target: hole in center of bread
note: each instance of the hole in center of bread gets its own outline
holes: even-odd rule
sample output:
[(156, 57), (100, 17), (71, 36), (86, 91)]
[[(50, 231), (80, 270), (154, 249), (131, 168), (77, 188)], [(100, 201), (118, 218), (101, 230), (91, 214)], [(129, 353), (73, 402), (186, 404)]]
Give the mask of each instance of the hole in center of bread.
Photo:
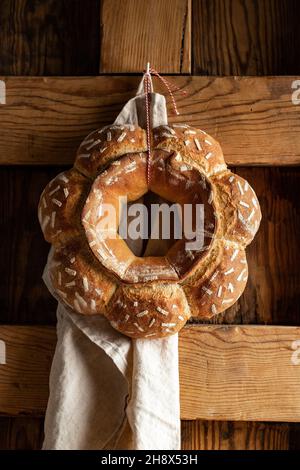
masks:
[[(138, 232), (131, 237), (132, 231), (128, 230), (127, 236), (123, 238), (127, 245), (135, 255), (140, 257), (153, 256), (164, 256), (176, 241), (175, 224), (180, 216), (175, 204), (149, 190), (144, 196), (123, 206), (120, 217), (120, 226), (125, 226), (130, 227), (131, 223), (138, 217), (139, 219), (135, 226)], [(182, 237), (182, 229), (180, 235)]]
[(147, 179), (147, 155), (143, 153), (126, 155), (115, 161), (95, 179), (84, 207), (81, 220), (92, 252), (104, 267), (123, 281), (131, 283), (165, 280), (176, 281), (186, 276), (208, 251), (216, 232), (217, 222), (215, 215), (213, 188), (202, 172), (186, 162), (175, 152), (153, 151), (150, 168), (150, 180)]

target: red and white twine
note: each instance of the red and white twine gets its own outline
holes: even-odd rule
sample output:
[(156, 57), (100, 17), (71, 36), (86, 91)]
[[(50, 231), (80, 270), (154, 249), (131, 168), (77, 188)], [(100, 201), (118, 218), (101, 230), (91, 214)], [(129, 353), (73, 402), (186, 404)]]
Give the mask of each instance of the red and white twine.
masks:
[(146, 101), (146, 129), (147, 151), (147, 182), (149, 186), (150, 180), (150, 171), (151, 149), (151, 114), (150, 110), (151, 102), (151, 76), (150, 71), (148, 66), (147, 65), (147, 70), (144, 75), (144, 90)]
[(175, 85), (171, 83), (163, 77), (153, 68), (147, 63), (147, 68), (144, 72), (144, 88), (146, 107), (146, 128), (147, 150), (147, 180), (148, 186), (150, 182), (151, 172), (150, 161), (151, 163), (151, 97), (152, 85), (151, 78), (151, 74), (159, 78), (166, 88), (170, 96), (175, 114), (178, 115), (180, 114), (177, 107), (173, 92), (179, 91), (185, 95), (186, 91), (181, 89)]

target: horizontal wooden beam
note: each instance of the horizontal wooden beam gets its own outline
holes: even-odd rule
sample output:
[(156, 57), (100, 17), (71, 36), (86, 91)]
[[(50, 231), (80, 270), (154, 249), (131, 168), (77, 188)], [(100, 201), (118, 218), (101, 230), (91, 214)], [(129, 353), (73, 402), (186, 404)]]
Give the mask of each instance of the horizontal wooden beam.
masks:
[(40, 416), (44, 414), (47, 403), (49, 390), (48, 387), (50, 369), (56, 342), (56, 333), (54, 327), (24, 326), (0, 326), (0, 414), (11, 416), (24, 415)]
[(181, 415), (190, 419), (196, 419), (240, 421), (300, 421), (300, 327), (264, 326), (250, 326), (220, 326), (192, 327), (181, 331), (180, 339)]
[[(183, 329), (180, 334), (181, 418), (187, 420), (198, 419), (248, 421), (300, 421), (300, 327), (262, 326), (205, 326), (189, 326)], [(0, 343), (2, 350), (0, 357), (4, 358), (4, 349), (6, 349), (6, 363), (0, 365), (0, 414), (12, 416), (21, 415), (41, 416), (45, 411), (48, 395), (48, 377), (56, 339), (54, 327), (18, 326), (0, 326)]]
[[(92, 130), (106, 124), (112, 123), (118, 113), (127, 100), (134, 96), (141, 76), (100, 76), (96, 77), (47, 78), (39, 77), (2, 77), (6, 90), (6, 94), (1, 90), (1, 102), (7, 104), (0, 104), (0, 164), (24, 164), (28, 165), (71, 164), (80, 141)], [(181, 115), (174, 118), (169, 104), (169, 114), (170, 122), (185, 122), (203, 129), (218, 139), (222, 145), (227, 162), (231, 165), (300, 165), (300, 106), (297, 91), (297, 77), (228, 77), (174, 76), (169, 79), (186, 91), (187, 95), (176, 94), (177, 103)], [(166, 93), (161, 84), (155, 81), (155, 90)]]

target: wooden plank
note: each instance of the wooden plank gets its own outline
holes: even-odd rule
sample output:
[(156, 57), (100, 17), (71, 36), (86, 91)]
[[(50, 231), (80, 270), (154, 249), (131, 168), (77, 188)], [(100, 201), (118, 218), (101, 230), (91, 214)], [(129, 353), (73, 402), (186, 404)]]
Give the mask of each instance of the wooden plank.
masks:
[[(260, 201), (263, 217), (260, 229), (254, 241), (247, 249), (247, 255), (249, 266), (249, 278), (245, 291), (236, 304), (222, 314), (212, 319), (210, 323), (244, 324), (259, 323), (269, 323), (289, 325), (300, 325), (300, 302), (298, 301), (300, 280), (300, 252), (298, 248), (300, 229), (300, 168), (280, 167), (266, 168), (240, 167), (234, 169), (237, 173), (246, 178), (255, 189)], [(0, 276), (1, 280), (0, 287), (1, 319), (2, 323), (54, 324), (56, 305), (43, 283), (41, 277), (49, 248), (49, 244), (44, 241), (37, 219), (37, 207), (39, 196), (43, 188), (52, 177), (61, 171), (61, 167), (29, 167), (11, 166), (0, 169), (0, 218), (2, 222), (2, 228), (0, 232)]]
[[(0, 164), (70, 164), (74, 159), (75, 152), (82, 138), (91, 130), (113, 121), (124, 103), (135, 93), (140, 77), (118, 76), (103, 76), (91, 78), (30, 78), (4, 77), (7, 89), (7, 105), (0, 105)], [(178, 77), (173, 79), (180, 87), (186, 89), (188, 96), (177, 99), (181, 116), (174, 118), (170, 112), (170, 121), (184, 122), (201, 127), (218, 139), (222, 145), (227, 162), (232, 165), (295, 165), (300, 163), (300, 125), (299, 114), (300, 106), (294, 105), (291, 100), (291, 86), (295, 77), (227, 78), (197, 77)], [(161, 91), (159, 83), (156, 90)]]
[(51, 0), (35, 2), (27, 0), (1, 0), (0, 5), (0, 20), (1, 24), (0, 35), (0, 75), (93, 75), (98, 73), (99, 67), (100, 2), (96, 0), (78, 0), (70, 2), (70, 0)]
[(291, 75), (300, 73), (300, 66), (298, 53), (300, 45), (300, 31), (298, 25), (298, 19), (300, 15), (300, 5), (298, 0), (286, 0), (282, 1), (272, 0), (193, 0), (193, 56), (194, 74), (214, 75)]
[(300, 275), (300, 252), (298, 248), (300, 235), (300, 168), (264, 168), (262, 172), (248, 168), (244, 168), (237, 172), (254, 186), (263, 209), (263, 218), (260, 229), (259, 234), (247, 250), (247, 258), (249, 265), (250, 277), (246, 292), (239, 305), (240, 309), (244, 311), (244, 315), (240, 319), (242, 323), (248, 311), (248, 323), (265, 323), (279, 325), (300, 325), (300, 306), (299, 297)]
[(295, 327), (261, 326), (243, 326), (230, 327), (220, 326), (199, 328), (193, 327), (182, 331), (180, 337), (181, 412), (183, 417), (194, 419), (249, 421), (300, 421), (300, 377), (299, 366), (295, 362), (295, 354), (292, 346), (294, 341), (300, 339), (300, 328)]
[(298, 423), (292, 423), (290, 426), (290, 450), (299, 450), (300, 448), (300, 424)]
[[(295, 361), (300, 354), (295, 353), (291, 343), (300, 338), (300, 327), (276, 327), (248, 326), (238, 327), (204, 326), (185, 327), (180, 334), (181, 417), (186, 420), (196, 419), (248, 421), (300, 421), (300, 382), (299, 365), (292, 363), (292, 353)], [(8, 415), (25, 415), (38, 416), (44, 414), (48, 393), (48, 376), (55, 343), (55, 329), (50, 327), (34, 327), (0, 326), (0, 339), (6, 343), (7, 357), (5, 364), (0, 365), (0, 413)]]
[[(275, 0), (194, 0), (192, 20), (193, 44), (192, 73), (208, 75), (268, 75), (299, 74), (300, 68), (298, 53), (300, 42), (300, 30), (297, 23), (300, 15), (300, 5), (298, 0), (287, 0), (279, 2)], [(291, 206), (287, 207), (287, 215), (283, 212), (285, 204), (281, 198), (286, 189), (285, 181), (276, 170), (270, 174), (267, 169), (257, 174), (251, 169), (256, 189), (262, 195), (263, 220), (260, 232), (254, 243), (249, 247), (247, 256), (250, 266), (250, 278), (246, 289), (240, 301), (222, 315), (216, 317), (212, 322), (243, 323), (268, 322), (292, 324), (299, 324), (298, 291), (294, 280), (299, 283), (299, 260), (288, 274), (281, 276), (281, 265), (285, 270), (291, 259), (291, 253), (298, 257), (297, 240), (300, 236), (294, 230), (294, 219), (290, 219), (288, 226), (291, 231), (291, 236), (283, 220), (289, 219)], [(233, 448), (270, 448), (266, 446), (257, 446), (257, 441), (250, 439), (250, 447), (247, 446), (248, 440), (244, 441), (244, 429), (235, 428), (233, 438)], [(216, 428), (209, 421), (206, 426), (211, 432), (212, 439), (205, 440), (205, 430), (201, 435), (203, 444), (219, 446), (214, 440), (217, 425), (226, 427), (226, 423), (216, 422)], [(270, 423), (265, 430), (266, 435), (272, 435), (274, 431)], [(260, 188), (262, 181), (261, 177), (265, 177), (265, 193), (261, 193)], [(287, 234), (280, 237), (278, 232), (279, 226)], [(219, 444), (222, 449), (227, 445), (226, 439)], [(196, 423), (192, 422), (190, 427), (196, 427)], [(200, 435), (195, 431), (191, 437)], [(235, 443), (242, 440), (241, 447)], [(295, 201), (295, 208), (300, 205)], [(251, 427), (256, 424), (248, 423)], [(291, 239), (291, 243), (284, 241)]]
[(191, 73), (191, 30), (190, 26), (191, 18), (191, 0), (103, 0), (101, 15), (101, 44), (100, 73), (141, 72), (148, 62), (161, 73)]
[(0, 450), (37, 450), (41, 449), (43, 438), (43, 418), (31, 418), (29, 417), (23, 418), (0, 417)]
[(182, 443), (182, 450), (289, 450), (289, 425), (281, 423), (234, 422), (210, 421), (192, 420), (190, 421), (182, 421), (182, 431), (181, 435)]
[[(195, 420), (197, 421), (182, 421), (181, 444), (181, 450), (289, 450), (289, 445), (290, 425), (281, 423), (232, 422), (206, 421)], [(4, 417), (0, 417), (0, 450), (38, 450), (41, 448), (43, 439), (43, 418)], [(294, 439), (291, 443), (294, 450), (299, 449), (299, 440)], [(291, 424), (292, 429), (299, 424)]]
[(300, 281), (300, 252), (298, 248), (300, 233), (300, 168), (281, 167), (265, 168), (240, 167), (232, 169), (246, 179), (253, 187), (259, 199), (263, 216), (260, 228), (254, 240), (246, 249), (249, 268), (249, 276), (245, 291), (236, 304), (222, 314), (212, 318), (210, 323), (242, 324), (251, 324), (258, 323), (263, 324), (300, 325), (300, 315), (299, 289)]
[(43, 414), (47, 405), (49, 373), (56, 341), (55, 328), (51, 327), (0, 326), (0, 340), (5, 343), (6, 348), (6, 364), (0, 364), (0, 414), (11, 416), (24, 415), (38, 416)]
[(37, 206), (40, 195), (47, 182), (59, 172), (61, 168), (55, 167), (48, 168), (42, 167), (2, 167), (0, 173), (0, 218), (1, 222), (0, 239), (0, 281), (1, 323), (30, 323), (47, 324), (55, 322), (56, 302), (49, 293), (41, 278), (50, 246), (43, 238), (37, 216)]

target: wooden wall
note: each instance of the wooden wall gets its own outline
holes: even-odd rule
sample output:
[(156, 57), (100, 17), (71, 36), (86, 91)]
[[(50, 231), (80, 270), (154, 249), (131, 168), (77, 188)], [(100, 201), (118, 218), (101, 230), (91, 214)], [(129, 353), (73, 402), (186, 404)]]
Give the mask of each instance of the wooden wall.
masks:
[[(0, 0), (0, 76), (73, 76), (140, 73), (148, 59), (161, 73), (189, 75), (300, 75), (300, 29), (298, 23), (300, 16), (300, 2), (295, 0), (29, 0)], [(256, 266), (256, 276), (251, 278), (243, 296), (236, 305), (214, 320), (218, 323), (248, 323), (300, 325), (300, 256), (297, 243), (300, 233), (299, 201), (300, 197), (300, 169), (293, 167), (239, 167), (236, 171), (248, 179), (257, 191), (264, 216), (261, 229), (248, 254), (250, 268)], [(38, 196), (48, 180), (61, 169), (56, 164), (44, 166), (2, 166), (0, 170), (0, 208), (1, 212), (0, 251), (0, 286), (1, 324), (20, 324), (53, 325), (55, 321), (55, 304), (41, 281), (41, 274), (49, 246), (42, 239), (36, 215)], [(182, 425), (183, 449), (275, 449), (300, 448), (299, 426), (280, 423), (228, 422), (211, 421), (184, 421)], [(43, 433), (42, 418), (21, 418), (0, 417), (0, 449), (37, 449), (41, 445)]]

